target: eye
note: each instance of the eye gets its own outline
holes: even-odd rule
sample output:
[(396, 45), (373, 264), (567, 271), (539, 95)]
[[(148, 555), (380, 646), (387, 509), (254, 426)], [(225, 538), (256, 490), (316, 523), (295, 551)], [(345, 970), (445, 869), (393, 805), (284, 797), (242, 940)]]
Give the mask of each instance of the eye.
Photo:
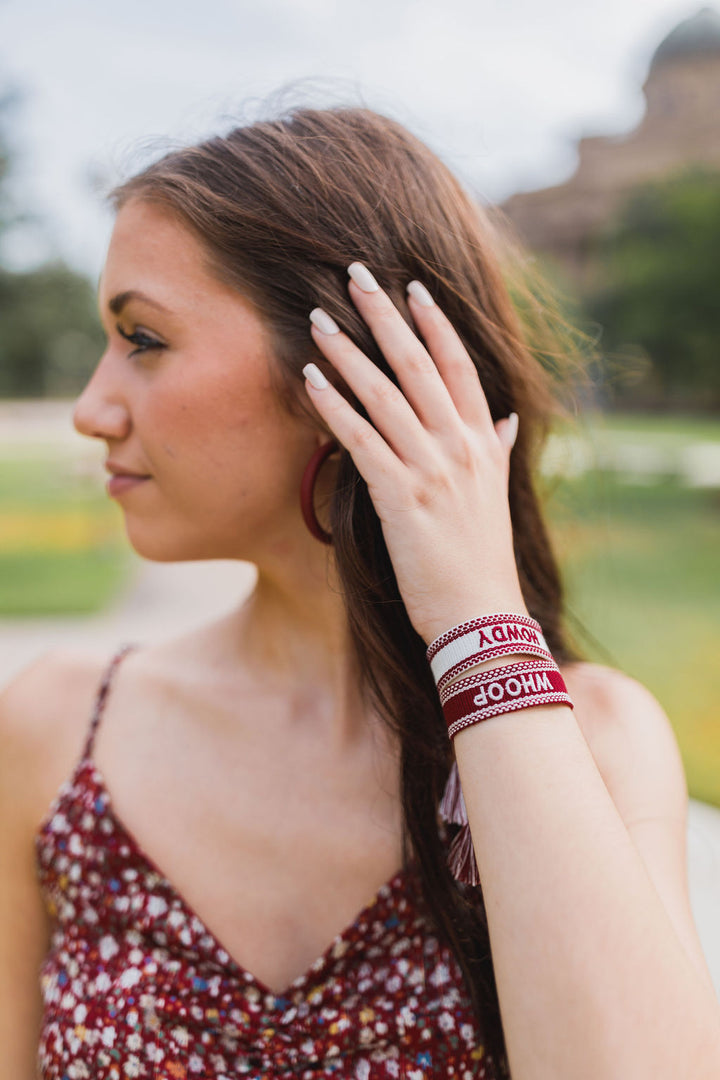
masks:
[(130, 353), (130, 357), (152, 350), (165, 348), (166, 346), (141, 331), (136, 331), (131, 334), (126, 333), (119, 324), (116, 324), (116, 331), (125, 339), (138, 347)]

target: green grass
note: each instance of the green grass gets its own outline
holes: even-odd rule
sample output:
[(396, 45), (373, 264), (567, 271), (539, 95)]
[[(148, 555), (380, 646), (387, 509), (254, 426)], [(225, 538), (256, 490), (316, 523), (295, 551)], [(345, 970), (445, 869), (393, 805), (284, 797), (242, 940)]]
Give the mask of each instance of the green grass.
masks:
[(115, 598), (126, 581), (126, 553), (116, 544), (75, 552), (27, 554), (20, 553), (0, 554), (0, 614), (5, 617), (88, 615), (102, 610)]
[(594, 473), (577, 480), (561, 482), (546, 504), (565, 578), (569, 610), (591, 637), (576, 635), (588, 658), (623, 669), (649, 687), (666, 710), (677, 735), (692, 796), (720, 806), (720, 497), (719, 492), (687, 489), (668, 481), (646, 486), (629, 486), (606, 474)]
[(102, 480), (79, 471), (77, 463), (70, 457), (60, 454), (53, 456), (49, 450), (44, 454), (17, 454), (12, 457), (0, 456), (0, 505), (4, 514), (17, 507), (55, 507), (81, 504), (90, 508), (100, 509), (108, 507), (108, 499), (102, 488)]
[(97, 478), (80, 473), (72, 460), (63, 455), (18, 457), (0, 459), (0, 617), (86, 615), (103, 610), (120, 592), (130, 572), (130, 553), (123, 532), (121, 515), (105, 494)]
[(661, 440), (667, 438), (688, 441), (711, 441), (720, 442), (720, 419), (709, 417), (678, 416), (672, 415), (665, 416), (617, 413), (594, 418), (595, 425), (613, 434), (636, 435), (644, 439)]

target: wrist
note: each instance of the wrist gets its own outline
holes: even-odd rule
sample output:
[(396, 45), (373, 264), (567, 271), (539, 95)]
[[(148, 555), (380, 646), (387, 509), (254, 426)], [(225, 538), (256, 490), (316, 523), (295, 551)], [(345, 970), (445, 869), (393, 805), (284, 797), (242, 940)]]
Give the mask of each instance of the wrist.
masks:
[(496, 594), (492, 596), (485, 594), (480, 598), (474, 596), (445, 607), (443, 611), (438, 611), (423, 629), (421, 635), (428, 646), (440, 636), (450, 629), (472, 619), (499, 613), (514, 614), (530, 617), (521, 591), (508, 591), (503, 594)]

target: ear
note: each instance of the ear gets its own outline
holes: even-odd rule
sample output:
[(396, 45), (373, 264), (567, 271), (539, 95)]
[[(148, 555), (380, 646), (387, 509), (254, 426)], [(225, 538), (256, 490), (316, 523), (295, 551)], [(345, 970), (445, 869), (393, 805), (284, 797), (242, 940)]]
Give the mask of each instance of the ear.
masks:
[[(316, 430), (315, 439), (315, 448), (318, 449), (325, 446), (330, 442), (337, 442), (336, 436), (333, 433), (323, 429)], [(336, 460), (339, 454), (340, 448), (338, 444), (338, 449), (332, 451), (332, 452), (329, 456), (330, 459)]]

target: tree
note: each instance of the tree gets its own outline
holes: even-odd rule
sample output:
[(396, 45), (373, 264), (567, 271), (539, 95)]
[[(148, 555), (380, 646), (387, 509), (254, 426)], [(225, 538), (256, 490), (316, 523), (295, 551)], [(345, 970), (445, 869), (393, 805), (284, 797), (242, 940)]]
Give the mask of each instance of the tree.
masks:
[(16, 223), (17, 218), (9, 192), (8, 181), (11, 169), (12, 154), (8, 135), (9, 119), (13, 110), (20, 100), (20, 93), (15, 89), (8, 89), (0, 94), (0, 241), (10, 226)]
[(603, 328), (602, 346), (613, 367), (628, 357), (635, 372), (634, 385), (623, 385), (621, 376), (610, 374), (615, 397), (647, 404), (715, 408), (720, 404), (720, 304), (716, 295), (720, 278), (720, 186), (718, 174), (705, 170), (693, 170), (640, 189), (627, 201), (617, 220), (598, 238), (596, 280), (592, 293), (583, 300), (587, 311)]
[(81, 389), (93, 368), (103, 347), (104, 335), (95, 311), (94, 289), (87, 278), (71, 269), (61, 260), (50, 261), (35, 269), (21, 273), (8, 269), (2, 262), (2, 241), (11, 229), (37, 218), (29, 207), (17, 208), (11, 195), (8, 182), (14, 162), (14, 153), (9, 135), (11, 116), (22, 97), (16, 89), (0, 92), (0, 397), (73, 396)]
[(0, 397), (75, 396), (90, 376), (104, 346), (104, 336), (96, 314), (93, 290), (88, 280), (59, 261), (44, 264), (37, 269), (23, 274), (0, 271)]

